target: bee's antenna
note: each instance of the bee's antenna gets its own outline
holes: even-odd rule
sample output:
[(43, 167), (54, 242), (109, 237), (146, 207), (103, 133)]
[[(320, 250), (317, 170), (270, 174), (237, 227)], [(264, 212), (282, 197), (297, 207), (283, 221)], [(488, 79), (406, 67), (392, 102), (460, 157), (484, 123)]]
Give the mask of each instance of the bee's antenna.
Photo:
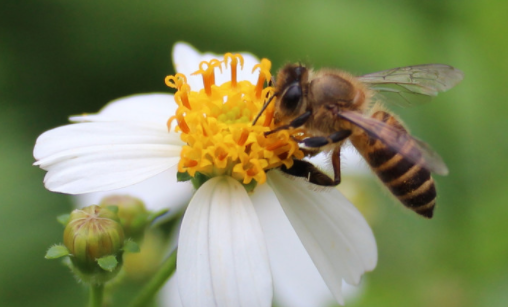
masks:
[(278, 93), (274, 93), (267, 101), (263, 106), (259, 113), (257, 115), (252, 124), (254, 126), (261, 115), (265, 110), (273, 99), (277, 94)]

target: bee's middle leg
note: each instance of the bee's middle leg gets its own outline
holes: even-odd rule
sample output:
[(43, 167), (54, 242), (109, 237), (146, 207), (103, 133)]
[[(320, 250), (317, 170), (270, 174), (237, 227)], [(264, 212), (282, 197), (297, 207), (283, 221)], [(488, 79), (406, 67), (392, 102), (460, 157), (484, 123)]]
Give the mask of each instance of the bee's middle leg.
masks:
[(332, 153), (331, 159), (334, 172), (334, 185), (336, 185), (340, 184), (341, 180), (341, 175), (340, 156), (340, 147), (337, 147)]
[(344, 140), (351, 135), (352, 131), (350, 130), (341, 130), (331, 134), (327, 137), (321, 137), (323, 136), (315, 137), (309, 137), (302, 140), (297, 141), (302, 144), (306, 147), (313, 148), (317, 148), (322, 147), (329, 144), (337, 143)]

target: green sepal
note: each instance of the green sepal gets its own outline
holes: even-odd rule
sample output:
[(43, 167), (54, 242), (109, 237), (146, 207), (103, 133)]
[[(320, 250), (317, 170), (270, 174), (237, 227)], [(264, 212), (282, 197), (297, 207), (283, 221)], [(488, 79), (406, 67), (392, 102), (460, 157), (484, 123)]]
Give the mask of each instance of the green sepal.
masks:
[(211, 178), (199, 172), (196, 172), (194, 177), (192, 177), (191, 181), (195, 189), (198, 190), (204, 183), (210, 179)]
[(118, 262), (115, 256), (114, 255), (110, 255), (98, 259), (98, 263), (100, 267), (104, 270), (111, 272), (117, 267), (118, 263)]
[(140, 252), (140, 248), (138, 244), (135, 242), (131, 240), (127, 240), (124, 242), (124, 246), (123, 249), (125, 252), (132, 253), (136, 253)]
[(65, 256), (69, 256), (70, 254), (69, 250), (63, 245), (56, 245), (49, 248), (45, 256), (46, 259), (55, 259), (60, 258)]
[(257, 181), (253, 179), (252, 179), (250, 183), (248, 184), (242, 184), (248, 193), (252, 192), (255, 188), (257, 185)]
[(180, 173), (182, 172), (177, 172), (177, 182), (183, 182), (191, 180), (193, 178), (187, 173), (189, 172)]
[(106, 208), (116, 214), (118, 214), (119, 211), (119, 207), (115, 205), (109, 205), (104, 207), (106, 207)]
[(57, 217), (57, 221), (64, 226), (66, 226), (69, 221), (70, 218), (70, 214), (68, 213), (66, 214), (62, 214), (58, 216)]

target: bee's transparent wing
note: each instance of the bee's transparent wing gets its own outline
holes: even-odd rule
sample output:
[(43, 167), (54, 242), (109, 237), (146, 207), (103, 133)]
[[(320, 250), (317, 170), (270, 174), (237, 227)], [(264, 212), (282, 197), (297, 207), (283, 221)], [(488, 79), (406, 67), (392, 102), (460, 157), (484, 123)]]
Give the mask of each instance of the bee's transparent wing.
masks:
[[(412, 136), (406, 132), (373, 118), (366, 117), (359, 113), (351, 111), (343, 111), (337, 115), (362, 129), (371, 137), (378, 139), (388, 147), (400, 154), (410, 161), (434, 173), (441, 175), (448, 175), (448, 169), (441, 157), (425, 143)], [(403, 148), (408, 142), (412, 142), (414, 147), (418, 150), (415, 150), (404, 151)]]
[(427, 64), (425, 65), (420, 65), (396, 68), (369, 74), (358, 77), (359, 80), (367, 84), (372, 89), (378, 92), (378, 94), (385, 97), (384, 101), (396, 103), (403, 106), (411, 106), (420, 104), (428, 101), (439, 92), (443, 92), (448, 90), (460, 82), (463, 78), (463, 72), (449, 65), (437, 64)]

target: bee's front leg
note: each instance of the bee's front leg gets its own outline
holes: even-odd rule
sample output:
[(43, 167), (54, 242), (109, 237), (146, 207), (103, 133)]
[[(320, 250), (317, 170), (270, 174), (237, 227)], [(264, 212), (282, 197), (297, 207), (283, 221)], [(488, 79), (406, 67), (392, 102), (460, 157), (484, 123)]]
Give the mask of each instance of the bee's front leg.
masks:
[(297, 128), (303, 126), (311, 116), (313, 112), (309, 111), (308, 111), (292, 120), (289, 124), (278, 127), (275, 129), (264, 133), (265, 136), (267, 136), (278, 131), (293, 128)]

